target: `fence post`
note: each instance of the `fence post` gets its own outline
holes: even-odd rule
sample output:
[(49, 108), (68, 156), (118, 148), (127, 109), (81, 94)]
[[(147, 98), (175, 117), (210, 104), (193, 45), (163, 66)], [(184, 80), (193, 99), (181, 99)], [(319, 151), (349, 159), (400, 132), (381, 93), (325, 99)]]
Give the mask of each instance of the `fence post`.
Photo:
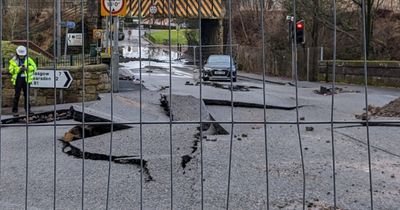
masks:
[(73, 55), (70, 55), (70, 66), (73, 66)]
[(64, 102), (64, 95), (63, 91), (64, 93), (63, 89), (60, 89), (59, 92), (59, 103), (63, 104)]
[(193, 58), (193, 65), (196, 66), (196, 46), (194, 46), (193, 49), (193, 55), (194, 53)]
[(39, 66), (39, 58), (37, 57), (35, 58), (35, 62), (37, 66), (38, 68)]
[(321, 52), (320, 59), (322, 61), (323, 61), (324, 53), (324, 49), (325, 48), (321, 47), (321, 51), (320, 54)]
[(2, 65), (4, 69), (6, 67), (5, 62), (5, 58), (3, 56), (2, 61)]
[(308, 46), (307, 51), (307, 56), (306, 54), (307, 58), (307, 81), (310, 81), (310, 49)]

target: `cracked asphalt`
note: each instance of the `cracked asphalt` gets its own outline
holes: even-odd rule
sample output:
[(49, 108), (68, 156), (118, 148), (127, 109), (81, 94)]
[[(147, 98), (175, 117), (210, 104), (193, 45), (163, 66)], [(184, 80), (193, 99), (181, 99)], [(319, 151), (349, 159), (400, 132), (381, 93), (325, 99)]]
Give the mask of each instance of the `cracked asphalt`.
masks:
[[(298, 133), (296, 124), (268, 124), (264, 136), (264, 125), (257, 123), (264, 121), (264, 110), (259, 108), (233, 107), (234, 122), (246, 121), (247, 124), (235, 123), (231, 139), (232, 123), (219, 124), (230, 134), (221, 136), (211, 128), (203, 132), (204, 139), (199, 134), (199, 122), (201, 106), (203, 120), (210, 120), (209, 116), (218, 121), (231, 122), (231, 106), (206, 105), (200, 101), (200, 86), (196, 85), (199, 75), (192, 66), (174, 59), (171, 72), (163, 54), (158, 61), (142, 62), (142, 101), (140, 101), (140, 85), (134, 81), (121, 81), (121, 93), (99, 95), (102, 100), (85, 103), (85, 112), (108, 119), (113, 118), (115, 122), (128, 124), (131, 128), (117, 131), (112, 134), (112, 155), (121, 159), (126, 155), (126, 161), (111, 162), (109, 209), (140, 209), (140, 185), (141, 169), (140, 164), (127, 164), (131, 159), (140, 160), (141, 151), (146, 164), (143, 173), (143, 209), (171, 209), (171, 190), (173, 190), (173, 209), (201, 209), (201, 174), (203, 174), (203, 187), (204, 209), (226, 209), (230, 147), (232, 142), (232, 157), (229, 204), (230, 209), (266, 209), (266, 141), (268, 161), (269, 205), (271, 209), (302, 209), (302, 186), (303, 182)], [(28, 143), (28, 209), (53, 209), (53, 178), (56, 171), (56, 209), (81, 209), (82, 180), (84, 180), (84, 209), (105, 209), (109, 161), (97, 158), (84, 160), (84, 179), (82, 179), (82, 156), (68, 154), (71, 148), (64, 148), (64, 143), (59, 141), (76, 121), (66, 120), (57, 122), (58, 126), (54, 128), (52, 122), (29, 127), (1, 127), (0, 209), (23, 209), (25, 199), (26, 145)], [(338, 207), (342, 209), (370, 209), (369, 176), (366, 128), (357, 123), (350, 127), (337, 123), (334, 134), (336, 165), (336, 183)], [(330, 124), (300, 125), (300, 130), (304, 159), (307, 207), (317, 209), (333, 209), (332, 144)], [(398, 209), (400, 205), (400, 151), (399, 131), (398, 127), (370, 126), (370, 136), (374, 209)], [(299, 115), (305, 122), (322, 121), (329, 122), (331, 97), (313, 93), (324, 83), (299, 82)], [(334, 117), (336, 121), (356, 121), (354, 115), (362, 112), (365, 105), (363, 87), (351, 85), (337, 85), (349, 91), (335, 95)], [(266, 104), (279, 107), (296, 106), (295, 87), (286, 84), (266, 83)], [(86, 152), (109, 158), (111, 133), (100, 135), (71, 142), (71, 146), (81, 151), (83, 144)], [(237, 85), (258, 87), (243, 91), (233, 91), (233, 101), (240, 102), (263, 104), (263, 83), (246, 77), (238, 80)], [(381, 106), (400, 96), (398, 89), (371, 87), (369, 91), (369, 104)], [(296, 122), (296, 110), (266, 109), (266, 119), (271, 122)], [(202, 87), (202, 99), (231, 100), (231, 91), (218, 86), (207, 85)], [(170, 118), (160, 104), (161, 94), (166, 95), (176, 122), (189, 121), (193, 123), (169, 125)], [(132, 61), (121, 64), (122, 72), (139, 78), (139, 61)], [(52, 106), (34, 108), (35, 112), (52, 110)], [(142, 107), (142, 120), (147, 123), (140, 126), (140, 107)], [(168, 87), (170, 72), (172, 76), (172, 87)], [(132, 42), (131, 50), (136, 46), (137, 40)], [(306, 127), (314, 127), (313, 131), (306, 131)], [(142, 136), (142, 151), (139, 145)], [(134, 57), (136, 53), (130, 52), (130, 56)], [(111, 99), (114, 109), (111, 113)], [(79, 111), (80, 104), (74, 104)], [(216, 82), (220, 84), (229, 85), (225, 82)], [(26, 142), (27, 131), (29, 136)]]

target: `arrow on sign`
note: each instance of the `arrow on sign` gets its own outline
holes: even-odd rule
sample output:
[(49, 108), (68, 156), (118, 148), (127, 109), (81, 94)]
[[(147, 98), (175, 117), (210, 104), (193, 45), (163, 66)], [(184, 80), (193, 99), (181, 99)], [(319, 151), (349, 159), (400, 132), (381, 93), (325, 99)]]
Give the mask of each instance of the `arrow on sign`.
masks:
[(72, 77), (69, 72), (70, 71), (63, 71), (64, 75), (65, 76), (61, 76), (57, 78), (55, 79), (57, 79), (56, 82), (61, 82), (59, 83), (64, 84), (63, 87), (63, 88), (67, 88), (71, 85), (72, 81)]
[(73, 79), (69, 71), (65, 70), (57, 70), (55, 76), (54, 74), (54, 70), (37, 70), (34, 75), (33, 80), (31, 87), (38, 88), (54, 88), (54, 80), (56, 83), (56, 88), (66, 89), (69, 88), (72, 83)]

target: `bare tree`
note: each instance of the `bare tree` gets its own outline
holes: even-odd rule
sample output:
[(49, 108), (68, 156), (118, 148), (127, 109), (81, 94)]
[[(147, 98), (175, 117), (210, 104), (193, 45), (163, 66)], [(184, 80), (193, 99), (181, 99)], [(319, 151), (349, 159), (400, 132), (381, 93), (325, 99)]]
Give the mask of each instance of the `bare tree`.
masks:
[(7, 11), (4, 17), (5, 37), (9, 39), (9, 40), (13, 40), (15, 36), (15, 32), (17, 31), (17, 27), (18, 23), (22, 20), (21, 16), (23, 12), (24, 8), (21, 6), (6, 6), (6, 11)]
[[(382, 5), (384, 1), (382, 0), (365, 0), (365, 23), (366, 39), (367, 53), (367, 57), (368, 59), (371, 49), (371, 44), (373, 40), (374, 32), (374, 21), (376, 13), (376, 12)], [(363, 9), (362, 0), (352, 0), (353, 3), (357, 5), (360, 9), (360, 13), (362, 14)]]

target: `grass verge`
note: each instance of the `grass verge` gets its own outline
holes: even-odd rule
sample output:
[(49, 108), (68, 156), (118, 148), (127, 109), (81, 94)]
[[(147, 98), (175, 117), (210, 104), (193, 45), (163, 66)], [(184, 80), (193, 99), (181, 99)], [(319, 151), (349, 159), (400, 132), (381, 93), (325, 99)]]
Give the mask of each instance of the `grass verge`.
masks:
[[(149, 33), (146, 34), (146, 38), (147, 38), (152, 42), (155, 44), (157, 44), (168, 45), (169, 35), (169, 30), (159, 30)], [(175, 45), (179, 43), (179, 44), (183, 45), (187, 45), (188, 43), (188, 41), (185, 34), (186, 34), (186, 32), (194, 31), (196, 30), (188, 29), (183, 29), (178, 31), (176, 30), (171, 30), (171, 45)]]

